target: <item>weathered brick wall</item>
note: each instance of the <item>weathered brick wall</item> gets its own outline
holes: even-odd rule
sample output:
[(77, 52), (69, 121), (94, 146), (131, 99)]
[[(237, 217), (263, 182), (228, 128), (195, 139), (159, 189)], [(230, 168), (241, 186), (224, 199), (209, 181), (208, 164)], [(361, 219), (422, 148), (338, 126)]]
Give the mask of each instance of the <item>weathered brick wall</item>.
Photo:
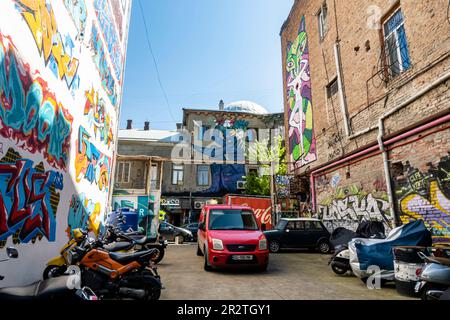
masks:
[[(338, 99), (326, 99), (325, 87), (336, 75), (336, 69), (333, 48), (337, 36), (334, 10), (336, 10), (347, 103), (352, 129), (356, 132), (377, 124), (378, 117), (412, 96), (442, 74), (448, 73), (450, 69), (449, 49), (450, 45), (450, 25), (447, 21), (447, 0), (428, 1), (424, 0), (410, 1), (400, 1), (400, 6), (404, 16), (404, 23), (411, 63), (411, 67), (401, 75), (385, 83), (377, 73), (381, 70), (380, 55), (382, 46), (380, 29), (368, 28), (368, 24), (375, 15), (386, 15), (394, 2), (389, 0), (379, 0), (363, 1), (357, 0), (335, 1), (338, 7), (334, 8), (334, 1), (327, 0), (328, 14), (328, 30), (323, 40), (319, 40), (317, 14), (324, 0), (312, 0), (310, 1), (296, 1), (281, 33), (283, 72), (283, 79), (287, 79), (286, 64), (288, 43), (296, 39), (301, 18), (305, 16), (306, 30), (308, 37), (313, 116), (316, 141), (317, 160), (308, 164), (296, 171), (300, 174), (339, 157), (376, 140), (376, 130), (352, 139), (346, 138), (343, 123), (343, 118)], [(386, 124), (386, 134), (390, 134), (439, 112), (449, 110), (450, 93), (447, 82), (430, 91), (421, 98), (387, 119)], [(288, 103), (286, 95), (287, 85), (284, 80), (285, 113), (287, 114)], [(286, 128), (288, 123), (285, 118)]]
[(390, 152), (392, 181), (395, 192), (395, 203), (396, 209), (403, 223), (418, 219), (423, 219), (428, 227), (433, 230), (434, 242), (450, 242), (450, 122), (446, 124), (423, 133), (410, 139), (411, 143), (401, 146), (404, 142), (399, 142), (398, 146)]

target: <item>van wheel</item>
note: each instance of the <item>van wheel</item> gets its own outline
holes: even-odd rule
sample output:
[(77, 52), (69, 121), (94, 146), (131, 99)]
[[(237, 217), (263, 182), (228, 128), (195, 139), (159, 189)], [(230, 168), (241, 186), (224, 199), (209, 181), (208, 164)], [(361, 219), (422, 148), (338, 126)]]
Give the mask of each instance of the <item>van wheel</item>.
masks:
[(326, 254), (330, 252), (330, 246), (328, 242), (326, 241), (321, 241), (318, 246), (319, 251), (324, 254)]
[(199, 246), (197, 246), (197, 256), (203, 256), (203, 254)]
[(269, 248), (270, 252), (275, 253), (279, 252), (280, 248), (280, 245), (278, 241), (274, 240), (269, 243)]
[(209, 265), (207, 252), (205, 248), (204, 259), (204, 270), (207, 271), (212, 271), (212, 267)]

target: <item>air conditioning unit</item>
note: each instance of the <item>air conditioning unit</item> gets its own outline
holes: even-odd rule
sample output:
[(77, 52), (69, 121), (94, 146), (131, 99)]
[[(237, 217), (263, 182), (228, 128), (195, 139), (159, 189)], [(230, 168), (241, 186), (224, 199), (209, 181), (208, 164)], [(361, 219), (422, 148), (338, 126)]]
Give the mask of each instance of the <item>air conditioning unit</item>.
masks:
[(203, 201), (195, 201), (194, 204), (194, 209), (202, 209), (202, 208), (205, 204), (205, 202)]
[(245, 183), (247, 182), (243, 181), (238, 181), (237, 184), (237, 189), (240, 190), (244, 190), (245, 188)]

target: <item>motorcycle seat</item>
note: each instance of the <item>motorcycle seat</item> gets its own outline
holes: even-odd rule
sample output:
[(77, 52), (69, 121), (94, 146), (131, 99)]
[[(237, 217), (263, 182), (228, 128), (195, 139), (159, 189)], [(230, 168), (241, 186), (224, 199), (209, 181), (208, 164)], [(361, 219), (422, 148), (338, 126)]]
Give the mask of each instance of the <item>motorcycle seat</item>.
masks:
[(127, 242), (112, 242), (114, 243), (107, 244), (102, 247), (105, 249), (105, 250), (114, 252), (123, 250), (127, 250), (131, 249), (134, 245), (133, 243)]
[(134, 243), (139, 245), (143, 245), (148, 242), (148, 238), (144, 235), (133, 235), (129, 237), (133, 240)]
[(450, 259), (442, 257), (433, 257), (432, 259), (438, 262), (443, 265), (448, 266), (450, 267)]
[(132, 253), (122, 253), (110, 252), (109, 255), (112, 259), (124, 265), (132, 262), (135, 261), (148, 258), (149, 260), (151, 256), (155, 251), (154, 249), (149, 249), (151, 250), (140, 251)]
[(43, 281), (39, 281), (31, 284), (27, 286), (19, 287), (9, 287), (0, 289), (0, 300), (20, 300), (41, 299), (48, 298), (54, 296), (60, 297), (67, 293), (68, 294), (70, 290), (68, 287), (70, 275), (55, 278), (51, 278)]

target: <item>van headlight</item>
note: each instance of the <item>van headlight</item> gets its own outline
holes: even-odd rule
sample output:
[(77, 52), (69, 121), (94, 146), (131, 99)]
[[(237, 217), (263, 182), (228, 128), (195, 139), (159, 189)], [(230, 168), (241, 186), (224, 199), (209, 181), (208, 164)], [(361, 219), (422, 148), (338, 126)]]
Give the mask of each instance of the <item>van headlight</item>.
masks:
[(214, 250), (224, 250), (223, 244), (222, 240), (218, 239), (212, 239), (213, 247)]
[(267, 250), (267, 239), (262, 239), (260, 240), (259, 241), (259, 250)]

